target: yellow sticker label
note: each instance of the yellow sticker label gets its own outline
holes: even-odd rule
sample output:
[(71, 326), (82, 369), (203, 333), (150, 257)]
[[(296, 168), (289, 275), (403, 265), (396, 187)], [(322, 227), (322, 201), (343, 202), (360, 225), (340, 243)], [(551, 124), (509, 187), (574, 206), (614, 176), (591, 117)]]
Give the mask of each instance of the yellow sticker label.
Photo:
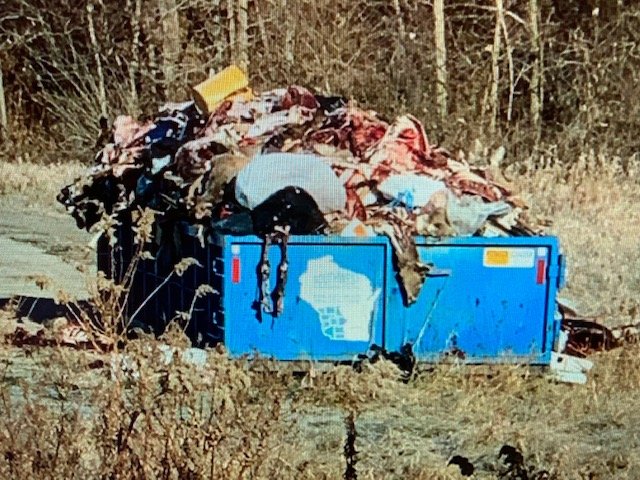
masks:
[(483, 261), (483, 266), (488, 267), (524, 268), (533, 268), (535, 257), (535, 249), (524, 247), (515, 247), (513, 248), (487, 248), (484, 250)]
[(485, 250), (485, 259), (484, 264), (490, 266), (505, 266), (509, 264), (510, 255), (508, 250)]

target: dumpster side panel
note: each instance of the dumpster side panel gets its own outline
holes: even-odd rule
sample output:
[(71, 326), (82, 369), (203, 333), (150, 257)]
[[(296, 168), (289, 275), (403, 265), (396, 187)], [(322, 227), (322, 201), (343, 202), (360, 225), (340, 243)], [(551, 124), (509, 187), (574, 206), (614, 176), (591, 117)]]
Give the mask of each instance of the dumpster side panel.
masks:
[[(283, 312), (277, 316), (264, 311), (259, 301), (259, 267), (262, 250), (262, 241), (227, 237), (225, 242), (224, 305), (224, 335), (226, 348), (234, 356), (257, 354), (282, 360), (351, 360), (358, 355), (366, 353), (372, 343), (382, 345), (385, 310), (385, 282), (389, 244), (383, 239), (350, 243), (329, 238), (315, 237), (291, 237), (287, 248), (288, 262), (288, 277), (285, 291)], [(270, 246), (268, 253), (271, 273), (269, 291), (275, 290), (281, 254), (280, 247)], [(268, 304), (275, 304), (269, 299)]]
[(435, 361), (447, 356), (459, 358), (471, 363), (503, 362), (512, 363), (548, 363), (551, 349), (558, 328), (553, 315), (557, 282), (551, 278), (558, 259), (556, 239), (542, 237), (498, 239), (481, 238), (434, 241), (418, 241), (418, 249), (422, 262), (434, 264), (440, 272), (437, 276), (427, 279), (415, 304), (404, 307), (398, 283), (390, 280), (389, 309), (385, 348), (397, 352), (403, 345), (410, 344), (417, 359), (425, 361)]
[[(126, 306), (129, 319), (135, 314), (135, 322), (139, 321), (153, 328), (156, 333), (161, 333), (169, 322), (176, 317), (178, 312), (191, 312), (191, 318), (186, 326), (185, 331), (195, 344), (200, 346), (216, 344), (222, 340), (221, 326), (215, 323), (221, 311), (222, 290), (219, 259), (222, 247), (215, 245), (201, 246), (185, 226), (175, 225), (171, 234), (174, 242), (159, 249), (153, 245), (149, 245), (147, 249), (156, 257), (152, 260), (140, 260), (137, 267)], [(101, 239), (98, 250), (98, 267), (117, 282), (121, 281), (124, 274), (134, 257), (135, 247), (130, 223), (125, 220), (117, 230), (118, 245), (111, 251), (105, 239)], [(182, 259), (188, 257), (194, 258), (200, 264), (192, 266), (181, 276), (173, 272), (174, 265)], [(210, 285), (215, 292), (201, 295), (195, 294), (201, 285)]]

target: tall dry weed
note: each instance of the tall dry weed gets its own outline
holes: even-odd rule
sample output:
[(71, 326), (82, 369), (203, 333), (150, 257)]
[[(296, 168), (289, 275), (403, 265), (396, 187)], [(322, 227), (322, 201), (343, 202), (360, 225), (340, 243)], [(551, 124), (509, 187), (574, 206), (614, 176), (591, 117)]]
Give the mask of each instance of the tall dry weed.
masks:
[[(297, 464), (291, 450), (282, 440), (293, 425), (291, 417), (283, 417), (286, 399), (279, 388), (266, 390), (259, 375), (247, 373), (242, 362), (230, 361), (225, 355), (210, 351), (206, 363), (199, 366), (183, 361), (179, 354), (169, 359), (159, 343), (148, 341), (131, 342), (121, 354), (113, 354), (103, 368), (90, 373), (97, 379), (92, 388), (75, 396), (78, 374), (88, 367), (72, 362), (63, 351), (51, 366), (46, 376), (36, 381), (34, 389), (25, 383), (12, 390), (3, 389), (0, 428), (0, 475), (4, 478), (20, 479), (35, 478), (176, 478), (292, 478)], [(47, 395), (47, 388), (53, 388), (55, 393)], [(127, 368), (122, 368), (124, 358)]]

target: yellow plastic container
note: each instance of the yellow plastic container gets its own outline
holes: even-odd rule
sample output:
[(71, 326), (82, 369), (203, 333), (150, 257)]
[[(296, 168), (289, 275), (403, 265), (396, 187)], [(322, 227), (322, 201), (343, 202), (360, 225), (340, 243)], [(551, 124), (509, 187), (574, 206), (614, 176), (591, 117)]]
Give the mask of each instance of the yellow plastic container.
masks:
[(248, 87), (241, 90), (235, 92), (224, 99), (225, 100), (234, 100), (239, 99), (247, 101), (255, 98), (253, 91), (250, 87)]
[(197, 106), (204, 112), (210, 113), (216, 109), (225, 99), (237, 93), (243, 96), (243, 98), (251, 98), (252, 94), (248, 86), (248, 79), (245, 73), (236, 65), (231, 65), (205, 81), (192, 88), (192, 94)]

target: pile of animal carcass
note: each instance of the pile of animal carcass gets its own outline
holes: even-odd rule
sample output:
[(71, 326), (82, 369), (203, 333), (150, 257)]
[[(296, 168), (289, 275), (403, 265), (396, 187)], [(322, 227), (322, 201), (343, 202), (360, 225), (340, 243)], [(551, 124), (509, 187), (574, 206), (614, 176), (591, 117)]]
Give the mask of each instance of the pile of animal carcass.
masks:
[(128, 116), (117, 116), (108, 141), (96, 156), (96, 164), (72, 184), (63, 189), (57, 199), (73, 214), (79, 227), (89, 229), (103, 216), (146, 207), (161, 213), (158, 223), (185, 222), (198, 226), (202, 241), (212, 234), (259, 235), (319, 234), (353, 236), (386, 235), (391, 239), (408, 304), (413, 303), (431, 267), (420, 262), (414, 242), (414, 236), (487, 236), (534, 235), (542, 232), (528, 225), (523, 215), (527, 207), (504, 186), (492, 181), (486, 169), (470, 167), (463, 159), (454, 159), (447, 151), (430, 144), (421, 123), (410, 114), (386, 122), (374, 111), (361, 109), (342, 97), (318, 95), (298, 85), (259, 93), (251, 91), (245, 73), (233, 65), (192, 89), (194, 101), (163, 105), (154, 119), (141, 121)]

